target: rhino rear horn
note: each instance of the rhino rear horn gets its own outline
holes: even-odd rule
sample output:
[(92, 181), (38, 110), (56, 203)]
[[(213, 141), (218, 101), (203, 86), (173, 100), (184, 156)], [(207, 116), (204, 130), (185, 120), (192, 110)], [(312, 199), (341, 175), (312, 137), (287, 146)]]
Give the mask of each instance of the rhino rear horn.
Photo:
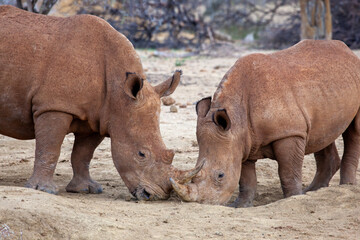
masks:
[(211, 102), (211, 97), (206, 97), (197, 102), (196, 107), (196, 112), (199, 117), (205, 117), (208, 112), (210, 108)]
[(128, 72), (126, 74), (126, 79), (124, 85), (124, 92), (130, 97), (134, 99), (137, 99), (138, 96), (140, 91), (143, 87), (143, 79), (139, 77), (136, 73), (132, 73)]
[(173, 93), (178, 85), (180, 81), (180, 76), (182, 75), (182, 71), (180, 70), (176, 70), (172, 77), (171, 77), (167, 80), (155, 86), (155, 90), (160, 96), (161, 97), (167, 96)]

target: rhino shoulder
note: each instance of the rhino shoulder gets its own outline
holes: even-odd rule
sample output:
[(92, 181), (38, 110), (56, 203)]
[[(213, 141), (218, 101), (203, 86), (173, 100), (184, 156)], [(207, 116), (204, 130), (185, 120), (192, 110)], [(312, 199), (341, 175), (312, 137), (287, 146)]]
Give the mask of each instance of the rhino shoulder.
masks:
[(237, 60), (234, 66), (234, 67), (239, 68), (239, 67), (246, 66), (247, 68), (251, 68), (256, 67), (258, 63), (264, 61), (267, 57), (268, 56), (267, 54), (259, 53), (252, 53)]
[(119, 32), (115, 29), (106, 21), (99, 17), (91, 15), (85, 14), (81, 15), (77, 15), (69, 18), (73, 18), (75, 19), (83, 24), (88, 28), (90, 26), (93, 31), (97, 31), (95, 30), (101, 31), (105, 38), (108, 42), (110, 44), (114, 44), (118, 46), (118, 44), (122, 45), (123, 47), (127, 47), (126, 46), (135, 51), (133, 45), (123, 34)]
[(11, 5), (1, 5), (0, 8), (0, 16), (11, 15), (18, 13), (24, 12), (26, 12), (18, 8)]
[(73, 23), (81, 28), (83, 28), (87, 31), (99, 32), (100, 30), (103, 31), (109, 31), (113, 30), (116, 31), (111, 26), (111, 25), (101, 18), (99, 17), (87, 14), (80, 14), (82, 15), (77, 15), (65, 18), (67, 22)]
[(255, 53), (239, 58), (235, 63), (228, 71), (224, 76), (219, 85), (214, 95), (214, 102), (224, 97), (226, 98), (226, 95), (241, 95), (241, 90), (244, 89), (247, 83), (252, 82), (254, 78), (254, 73), (259, 74), (263, 71), (259, 71), (260, 67), (266, 59), (267, 55), (260, 53)]
[(261, 53), (254, 53), (249, 55), (239, 58), (226, 74), (224, 78), (228, 81), (236, 81), (236, 79), (238, 79), (242, 77), (249, 78), (254, 72), (259, 73), (259, 71), (262, 67), (267, 61), (268, 55)]
[(1, 6), (0, 7), (0, 14), (2, 15), (14, 10), (15, 8), (16, 10), (16, 8), (10, 5), (3, 5)]
[(305, 39), (296, 44), (288, 49), (289, 51), (300, 52), (309, 52), (316, 53), (318, 52), (322, 54), (320, 55), (324, 55), (328, 53), (340, 52), (344, 52), (348, 53), (352, 52), (348, 46), (343, 42), (338, 40), (321, 40)]

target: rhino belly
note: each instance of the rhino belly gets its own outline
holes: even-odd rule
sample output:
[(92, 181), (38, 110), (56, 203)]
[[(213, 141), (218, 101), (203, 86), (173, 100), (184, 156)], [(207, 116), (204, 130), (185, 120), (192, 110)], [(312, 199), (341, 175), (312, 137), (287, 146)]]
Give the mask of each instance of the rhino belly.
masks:
[(308, 139), (306, 149), (306, 154), (311, 153), (317, 152), (323, 149), (329, 145), (337, 139), (341, 134), (345, 132), (355, 117), (358, 111), (359, 106), (353, 106), (348, 108), (342, 111), (332, 112), (328, 114), (323, 114), (323, 118), (314, 119), (311, 123), (311, 128), (308, 134)]
[(35, 138), (34, 129), (34, 125), (32, 120), (25, 116), (24, 115), (23, 117), (21, 112), (13, 111), (3, 111), (3, 108), (1, 108), (0, 112), (2, 112), (0, 119), (0, 134), (19, 139), (23, 139), (24, 140), (29, 139), (33, 139)]
[(0, 94), (0, 134), (19, 139), (34, 139), (34, 125), (32, 117), (31, 108), (31, 103), (27, 99), (28, 94), (22, 91), (25, 89), (18, 89), (14, 86), (12, 86), (11, 81), (7, 81), (5, 85), (4, 79), (0, 79), (0, 87), (1, 85)]

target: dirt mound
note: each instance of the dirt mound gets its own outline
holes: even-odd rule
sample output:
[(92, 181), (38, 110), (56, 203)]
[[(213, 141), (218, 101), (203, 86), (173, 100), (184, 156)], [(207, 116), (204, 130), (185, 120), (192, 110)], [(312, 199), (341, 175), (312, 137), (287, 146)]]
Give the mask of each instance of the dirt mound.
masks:
[(359, 206), (360, 198), (360, 188), (353, 186), (336, 186), (327, 188), (308, 194), (278, 201), (265, 206), (243, 209), (234, 209), (226, 207), (167, 201), (168, 202), (146, 203), (126, 202), (109, 198), (87, 198), (82, 196), (78, 199), (52, 195), (28, 189), (16, 187), (0, 187), (0, 222), (5, 224), (15, 233), (11, 235), (14, 239), (22, 235), (23, 239), (120, 239), (133, 239), (137, 238), (160, 239), (200, 239), (211, 238), (242, 239), (246, 238), (257, 239), (320, 239), (326, 237), (326, 239), (358, 239), (360, 232), (360, 210)]

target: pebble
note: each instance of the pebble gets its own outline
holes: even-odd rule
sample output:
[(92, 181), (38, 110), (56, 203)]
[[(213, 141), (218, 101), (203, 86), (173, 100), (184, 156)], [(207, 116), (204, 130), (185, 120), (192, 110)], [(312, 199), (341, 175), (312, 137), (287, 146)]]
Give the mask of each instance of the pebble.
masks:
[(198, 142), (196, 140), (192, 140), (191, 143), (192, 147), (198, 147)]
[(178, 110), (176, 106), (172, 105), (170, 108), (170, 112), (176, 113), (177, 111), (178, 113)]
[(167, 97), (163, 97), (162, 100), (163, 105), (168, 106), (172, 105), (176, 102), (175, 101), (172, 97), (168, 96)]

